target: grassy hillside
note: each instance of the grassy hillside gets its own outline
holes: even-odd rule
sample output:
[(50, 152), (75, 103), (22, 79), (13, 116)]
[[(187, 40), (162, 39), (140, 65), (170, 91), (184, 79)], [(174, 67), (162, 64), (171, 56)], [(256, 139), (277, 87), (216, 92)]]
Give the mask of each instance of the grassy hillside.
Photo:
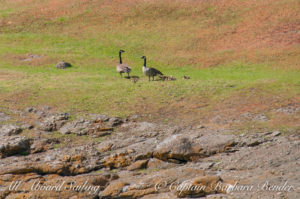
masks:
[[(164, 122), (179, 121), (188, 123), (201, 122), (220, 127), (236, 125), (234, 121), (239, 120), (241, 114), (248, 112), (256, 114), (261, 113), (268, 115), (269, 121), (256, 123), (242, 122), (243, 128), (270, 128), (277, 127), (297, 129), (300, 122), (300, 116), (281, 114), (273, 111), (282, 106), (299, 105), (300, 97), (300, 4), (298, 0), (277, 0), (255, 1), (236, 0), (200, 1), (148, 0), (144, 1), (132, 0), (26, 0), (1, 0), (0, 5), (0, 91), (1, 109), (14, 108), (18, 109), (33, 105), (48, 105), (60, 110), (75, 112), (99, 112), (122, 116), (133, 114), (143, 114), (148, 119), (158, 119)], [(142, 73), (142, 54), (147, 56), (149, 65), (160, 69), (163, 73), (177, 77), (177, 81), (167, 82), (157, 81), (149, 83)], [(132, 75), (143, 77), (135, 84), (125, 79), (121, 79), (115, 71), (115, 66), (118, 62), (118, 49), (125, 49), (124, 60), (133, 67)], [(71, 62), (73, 67), (66, 70), (59, 70), (54, 67), (59, 60)], [(215, 117), (227, 118), (226, 122), (217, 122)], [(191, 80), (182, 80), (183, 75), (191, 76)], [(30, 54), (39, 55), (39, 58), (30, 58)]]

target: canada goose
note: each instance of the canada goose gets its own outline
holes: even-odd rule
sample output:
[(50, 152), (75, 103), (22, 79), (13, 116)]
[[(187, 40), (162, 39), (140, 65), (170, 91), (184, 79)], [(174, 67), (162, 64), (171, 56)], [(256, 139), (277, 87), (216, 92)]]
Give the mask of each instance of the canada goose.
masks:
[(127, 74), (129, 78), (129, 73), (131, 72), (131, 68), (126, 64), (123, 64), (122, 61), (121, 53), (125, 52), (124, 50), (120, 50), (119, 53), (119, 63), (116, 67), (117, 72), (119, 72), (121, 77), (122, 77), (122, 73), (127, 73)]
[(140, 58), (145, 60), (144, 61), (143, 69), (142, 69), (144, 74), (149, 77), (149, 81), (150, 81), (150, 77), (152, 77), (152, 80), (154, 80), (154, 76), (159, 75), (163, 75), (160, 71), (154, 68), (150, 68), (146, 67), (146, 58), (147, 57), (143, 56)]

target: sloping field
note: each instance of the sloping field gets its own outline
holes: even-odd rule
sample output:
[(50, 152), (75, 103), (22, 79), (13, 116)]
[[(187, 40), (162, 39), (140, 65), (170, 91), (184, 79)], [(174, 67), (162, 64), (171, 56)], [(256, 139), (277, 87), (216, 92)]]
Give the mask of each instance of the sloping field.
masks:
[[(268, 128), (299, 129), (300, 118), (299, 114), (287, 114), (279, 108), (291, 107), (295, 109), (300, 105), (300, 4), (298, 0), (266, 0), (262, 1), (228, 0), (189, 0), (185, 1), (163, 0), (117, 0), (113, 1), (107, 0), (0, 0), (0, 89), (1, 109), (19, 109), (34, 105), (48, 105), (60, 110), (83, 113), (90, 112), (99, 112), (122, 116), (134, 114), (139, 114), (146, 118), (166, 122), (179, 121), (190, 124), (200, 120), (217, 128), (221, 128), (234, 126), (246, 130), (256, 128), (263, 129)], [(157, 81), (149, 83), (142, 73), (142, 54), (147, 56), (149, 65), (159, 69), (165, 74), (175, 76), (178, 80), (167, 82)], [(132, 75), (137, 75), (142, 78), (135, 84), (126, 79), (121, 79), (115, 71), (115, 66), (118, 62), (118, 49), (125, 50), (124, 59), (133, 69)], [(61, 59), (72, 63), (73, 67), (66, 70), (57, 70), (54, 66)], [(262, 114), (269, 119), (250, 122), (241, 115), (257, 115)], [(184, 75), (190, 76), (191, 80), (181, 80)]]

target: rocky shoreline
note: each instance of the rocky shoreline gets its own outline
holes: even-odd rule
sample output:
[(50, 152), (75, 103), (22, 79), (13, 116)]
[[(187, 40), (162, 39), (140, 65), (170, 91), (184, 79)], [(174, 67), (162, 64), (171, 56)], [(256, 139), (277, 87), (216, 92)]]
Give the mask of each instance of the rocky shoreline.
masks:
[(30, 107), (12, 114), (0, 113), (0, 198), (141, 198), (145, 199), (182, 198), (195, 198), (199, 197), (216, 198), (297, 198), (300, 194), (300, 137), (298, 133), (290, 134), (285, 134), (279, 131), (244, 134), (234, 134), (228, 131), (216, 131), (201, 125), (195, 127), (179, 126), (171, 126), (136, 120), (138, 116), (130, 117), (126, 119), (98, 114), (92, 114), (79, 117), (72, 116), (67, 113), (56, 113), (46, 107), (41, 109)]

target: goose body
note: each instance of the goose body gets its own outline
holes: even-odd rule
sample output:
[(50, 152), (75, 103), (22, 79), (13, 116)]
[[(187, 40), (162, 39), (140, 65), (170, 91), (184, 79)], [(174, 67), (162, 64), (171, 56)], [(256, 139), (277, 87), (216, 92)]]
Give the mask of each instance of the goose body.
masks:
[(131, 71), (131, 69), (129, 65), (125, 64), (118, 64), (116, 67), (117, 72), (121, 73), (125, 73), (129, 74)]
[(131, 67), (129, 65), (122, 63), (122, 60), (121, 53), (126, 51), (120, 50), (119, 53), (119, 63), (116, 67), (116, 71), (121, 74), (120, 75), (122, 78), (122, 73), (127, 73), (127, 74), (129, 78), (129, 74), (131, 71)]
[(149, 81), (150, 81), (150, 77), (152, 77), (152, 80), (154, 80), (154, 76), (161, 75), (163, 75), (160, 71), (154, 68), (150, 68), (146, 66), (146, 57), (144, 56), (140, 58), (144, 59), (144, 64), (142, 70), (145, 75), (149, 77)]

